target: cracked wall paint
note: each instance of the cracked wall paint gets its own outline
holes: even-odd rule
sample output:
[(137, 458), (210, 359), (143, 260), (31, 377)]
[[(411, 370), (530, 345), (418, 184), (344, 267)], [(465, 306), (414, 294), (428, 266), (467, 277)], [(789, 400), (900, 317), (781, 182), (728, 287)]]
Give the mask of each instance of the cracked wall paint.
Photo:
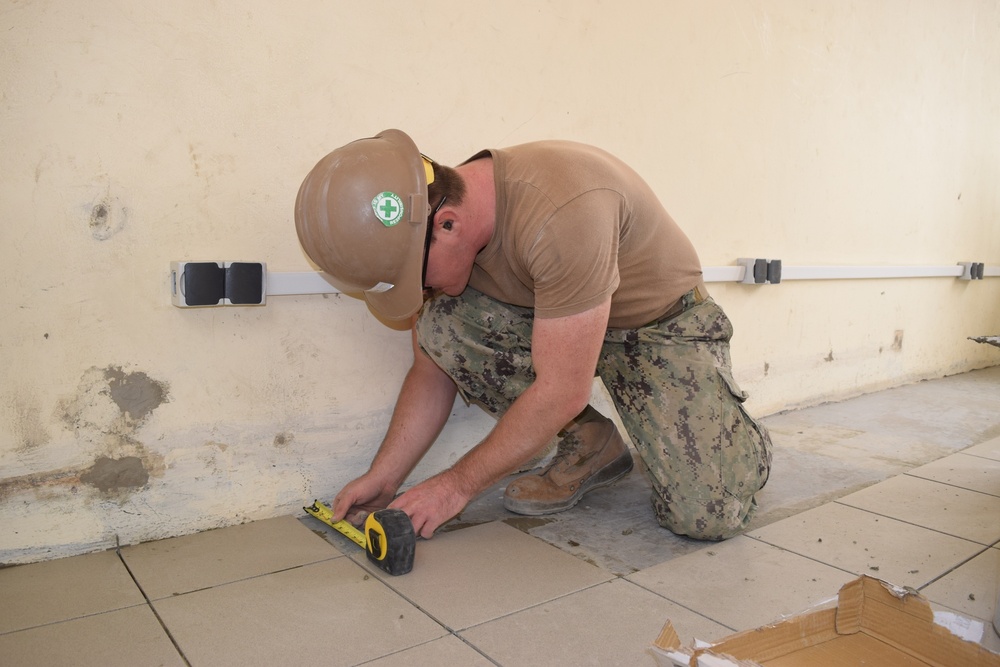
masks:
[[(102, 368), (92, 367), (83, 373), (73, 394), (57, 401), (51, 419), (71, 434), (72, 456), (90, 462), (0, 478), (0, 499), (11, 506), (20, 506), (30, 513), (35, 512), (38, 504), (72, 502), (95, 513), (110, 516), (121, 511), (134, 495), (148, 488), (151, 481), (163, 477), (167, 469), (162, 456), (145, 445), (140, 438), (140, 431), (160, 406), (169, 401), (169, 387), (142, 371), (130, 371), (118, 365)], [(41, 424), (41, 408), (35, 405), (30, 411), (22, 406), (12, 412), (19, 422), (32, 424), (32, 428), (22, 428), (20, 459), (44, 453), (53, 438), (41, 438), (39, 434), (48, 432)], [(115, 532), (111, 527), (99, 531), (107, 536)]]

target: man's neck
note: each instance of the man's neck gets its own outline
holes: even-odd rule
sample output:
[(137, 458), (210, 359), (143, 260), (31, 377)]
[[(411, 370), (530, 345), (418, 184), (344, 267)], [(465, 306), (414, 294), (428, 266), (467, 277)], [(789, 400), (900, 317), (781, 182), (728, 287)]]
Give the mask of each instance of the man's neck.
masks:
[(493, 159), (486, 157), (458, 166), (456, 169), (465, 182), (466, 192), (463, 205), (475, 230), (475, 243), (480, 249), (486, 246), (492, 237), (495, 225), (496, 211), (496, 193), (494, 180)]

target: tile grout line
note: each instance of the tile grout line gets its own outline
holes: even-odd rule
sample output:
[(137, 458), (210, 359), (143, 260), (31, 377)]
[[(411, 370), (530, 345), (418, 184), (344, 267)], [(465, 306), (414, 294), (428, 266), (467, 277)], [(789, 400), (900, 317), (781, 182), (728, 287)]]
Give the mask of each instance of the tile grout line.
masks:
[(594, 584), (539, 602), (530, 605), (501, 615), (484, 621), (479, 622), (461, 629), (453, 632), (463, 632), (503, 619), (516, 615), (583, 592), (603, 585), (612, 583), (614, 579)]
[[(877, 512), (877, 511), (855, 506), (847, 503), (842, 498), (831, 502), (838, 505), (852, 509), (862, 511), (876, 516), (907, 525), (931, 531), (943, 535), (981, 546), (989, 547), (992, 543), (983, 545), (983, 543), (963, 536), (957, 535), (909, 521)], [(962, 489), (975, 493), (982, 493), (966, 489)], [(986, 496), (995, 497), (990, 494), (981, 494)], [(956, 489), (962, 487), (952, 487)], [(925, 480), (929, 482), (934, 480)]]
[(874, 575), (863, 573), (858, 573), (844, 567), (825, 562), (815, 557), (800, 553), (788, 547), (770, 542), (760, 537), (744, 534), (744, 536), (757, 542), (777, 549), (824, 566), (832, 568), (851, 575), (854, 577), (867, 576), (872, 576)]
[(990, 442), (994, 439), (992, 438), (970, 445), (953, 453), (959, 454), (992, 460), (996, 462), (1000, 462), (1000, 459), (992, 458), (986, 455), (978, 453), (970, 452), (968, 450), (985, 444)]
[[(447, 631), (447, 635), (454, 637), (468, 646), (493, 664), (499, 667), (499, 663), (480, 649), (466, 640), (458, 634), (458, 630), (454, 629), (403, 593), (391, 585), (387, 579), (370, 570), (352, 556), (345, 555), (347, 559), (363, 572), (381, 583), (390, 592), (405, 601)], [(440, 638), (421, 643), (386, 655), (393, 655), (440, 639)], [(379, 658), (373, 658), (369, 663)]]
[[(354, 667), (363, 667), (363, 665), (368, 665), (390, 656), (397, 656), (413, 649), (430, 644), (445, 638), (440, 637), (407, 647), (379, 656), (377, 656), (360, 663), (355, 663)], [(451, 631), (448, 636), (454, 637), (466, 645), (494, 665), (498, 667), (502, 667), (497, 661), (484, 653), (478, 648)]]
[[(976, 553), (956, 564), (950, 567), (944, 572), (938, 575), (916, 588), (916, 590), (920, 591), (941, 579), (972, 560), (986, 552), (990, 549), (995, 547), (988, 545), (984, 545), (964, 538), (960, 538), (927, 528), (927, 530), (931, 530), (935, 532), (968, 542), (975, 545), (980, 548)], [(767, 541), (762, 538), (746, 535), (751, 539), (753, 539), (763, 544), (782, 550), (800, 557), (808, 559), (820, 564), (825, 565), (856, 576), (872, 576), (881, 580), (881, 577), (864, 573), (857, 573), (840, 566), (818, 560), (817, 558), (801, 554), (785, 546), (775, 544)], [(892, 517), (886, 517), (876, 514), (876, 516), (882, 516), (886, 518), (898, 521), (898, 519), (892, 519)], [(926, 528), (915, 524), (907, 524), (922, 528)], [(850, 506), (846, 506), (855, 509), (861, 509)]]
[(137, 579), (121, 553), (120, 545), (116, 545), (115, 552), (120, 561), (125, 568), (134, 583), (142, 595), (146, 602), (147, 607), (151, 610), (169, 640), (186, 666), (191, 667), (191, 664), (178, 643), (153, 604), (151, 600)]
[[(154, 599), (147, 596), (140, 586), (140, 590), (150, 603), (163, 600), (186, 596), (206, 591), (225, 587), (295, 570), (313, 566), (332, 561), (347, 556), (339, 555), (330, 558), (326, 558), (281, 568), (274, 570), (246, 576), (229, 581), (225, 581), (178, 593), (176, 592), (170, 595), (165, 595)], [(138, 587), (139, 585), (134, 576), (132, 577)]]
[(621, 579), (643, 590), (659, 597), (698, 616), (702, 617), (727, 629), (731, 632), (738, 632), (740, 630), (709, 616), (702, 612), (647, 587), (637, 582), (632, 581), (622, 576)]
[[(927, 477), (922, 476), (914, 473), (914, 471), (909, 471), (902, 474), (913, 478), (933, 482), (954, 488), (998, 498), (1000, 495), (992, 493), (981, 491), (957, 484)], [(992, 459), (980, 459), (988, 461), (997, 462)], [(982, 458), (980, 457), (971, 457), (974, 458)]]
[(984, 546), (980, 551), (967, 558), (918, 588), (917, 590), (921, 591), (945, 577), (973, 560), (986, 553), (994, 547), (991, 546)]
[[(460, 630), (455, 630), (442, 623), (444, 627), (448, 629), (451, 634), (491, 662), (499, 667), (499, 663), (458, 633), (463, 632), (516, 615), (583, 592), (604, 585), (612, 583), (617, 580), (627, 581), (623, 578), (613, 574), (614, 579), (596, 583), (568, 593), (537, 603), (528, 606), (464, 628)], [(627, 582), (660, 597), (662, 596), (632, 582)]]
[(136, 603), (101, 611), (85, 613), (67, 618), (63, 618), (58, 620), (45, 622), (35, 625), (31, 625), (26, 627), (0, 632), (0, 637), (6, 636), (37, 629), (68, 623), (79, 620), (97, 617), (137, 608), (145, 605), (145, 603)]
[[(412, 605), (446, 630), (448, 634), (458, 639), (494, 664), (499, 665), (493, 658), (485, 653), (479, 648), (463, 637), (459, 633), (518, 614), (599, 586), (611, 583), (617, 579), (626, 580), (612, 573), (612, 579), (596, 583), (562, 595), (513, 611), (495, 617), (460, 629), (453, 628), (432, 614), (403, 593), (392, 586), (387, 579), (370, 571), (354, 558), (348, 558), (364, 571), (370, 573), (390, 591)], [(634, 582), (627, 582), (671, 602), (673, 601), (645, 588)], [(694, 612), (714, 622), (718, 622), (698, 612)]]
[[(974, 453), (970, 453), (965, 451), (960, 451), (956, 454), (962, 454), (966, 456), (982, 459), (996, 463), (1000, 463), (1000, 459), (995, 458), (981, 454)], [(976, 444), (972, 446), (977, 446)]]
[(495, 660), (478, 647), (471, 643), (471, 642), (455, 632), (451, 632), (451, 636), (453, 636), (480, 655), (497, 667), (501, 667), (500, 663)]

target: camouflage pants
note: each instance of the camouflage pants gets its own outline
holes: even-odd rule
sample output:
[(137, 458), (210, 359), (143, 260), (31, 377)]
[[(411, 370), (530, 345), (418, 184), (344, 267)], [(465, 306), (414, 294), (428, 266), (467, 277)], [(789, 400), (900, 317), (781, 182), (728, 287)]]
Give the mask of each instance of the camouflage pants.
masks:
[[(756, 507), (754, 494), (765, 485), (771, 465), (771, 443), (767, 430), (748, 414), (742, 405), (746, 397), (732, 377), (729, 350), (732, 326), (722, 309), (710, 298), (701, 299), (695, 289), (683, 297), (681, 310), (670, 317), (638, 329), (608, 329), (596, 370), (605, 384), (653, 485), (652, 504), (659, 523), (673, 532), (699, 539), (721, 540), (744, 530)], [(503, 304), (468, 287), (460, 297), (437, 296), (426, 304), (417, 323), (419, 345), (456, 382), (462, 394), (498, 418), (534, 380), (530, 346), (533, 317), (532, 309)]]

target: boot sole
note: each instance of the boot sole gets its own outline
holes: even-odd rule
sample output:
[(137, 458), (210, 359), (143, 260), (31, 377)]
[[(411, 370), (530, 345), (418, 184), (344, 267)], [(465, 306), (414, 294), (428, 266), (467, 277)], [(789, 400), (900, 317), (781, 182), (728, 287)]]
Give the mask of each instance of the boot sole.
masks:
[(504, 497), (504, 506), (507, 510), (521, 515), (532, 516), (538, 516), (557, 513), (570, 509), (578, 503), (584, 495), (593, 490), (611, 485), (629, 473), (632, 469), (634, 464), (630, 450), (626, 449), (624, 453), (599, 471), (589, 479), (571, 496), (561, 503), (556, 504), (550, 503), (542, 504), (536, 501), (525, 501)]

